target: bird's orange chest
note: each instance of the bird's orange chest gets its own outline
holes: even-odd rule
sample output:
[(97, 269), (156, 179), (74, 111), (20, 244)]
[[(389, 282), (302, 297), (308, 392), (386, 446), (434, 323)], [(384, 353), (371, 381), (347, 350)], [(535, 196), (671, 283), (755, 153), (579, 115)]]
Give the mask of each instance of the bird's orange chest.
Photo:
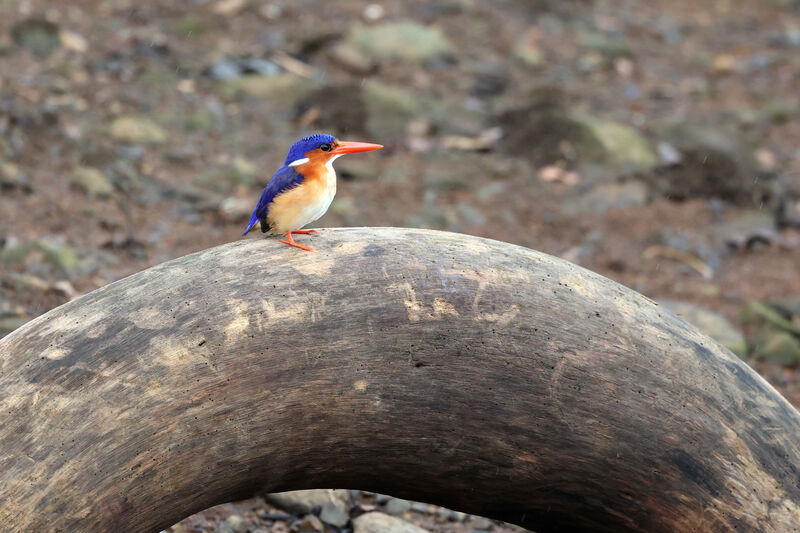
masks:
[(303, 199), (310, 203), (316, 202), (321, 198), (329, 196), (332, 198), (336, 191), (336, 175), (331, 165), (314, 165), (307, 169), (301, 169), (304, 179), (299, 188), (301, 193), (298, 199)]
[(283, 233), (301, 228), (323, 216), (330, 205), (336, 192), (336, 178), (335, 173), (329, 165), (314, 165), (310, 163), (301, 166), (298, 170), (304, 177), (303, 182), (297, 186), (276, 197), (269, 209), (268, 218), (273, 233)]

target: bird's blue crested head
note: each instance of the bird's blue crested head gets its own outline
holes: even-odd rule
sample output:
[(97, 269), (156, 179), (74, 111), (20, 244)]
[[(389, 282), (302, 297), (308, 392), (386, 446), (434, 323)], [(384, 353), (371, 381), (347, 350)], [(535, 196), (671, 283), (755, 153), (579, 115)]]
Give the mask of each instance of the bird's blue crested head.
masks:
[(292, 162), (305, 158), (307, 153), (312, 150), (319, 148), (323, 145), (329, 145), (337, 139), (333, 136), (328, 134), (315, 134), (301, 139), (292, 145), (287, 155), (284, 165), (288, 165)]

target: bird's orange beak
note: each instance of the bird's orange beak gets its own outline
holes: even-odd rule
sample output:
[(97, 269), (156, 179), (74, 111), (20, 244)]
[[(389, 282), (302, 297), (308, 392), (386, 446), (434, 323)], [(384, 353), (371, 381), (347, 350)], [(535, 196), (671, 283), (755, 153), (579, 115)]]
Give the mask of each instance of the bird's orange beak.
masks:
[(338, 141), (338, 143), (333, 150), (328, 153), (332, 155), (338, 155), (370, 151), (379, 149), (383, 147), (383, 145), (370, 143), (345, 141)]

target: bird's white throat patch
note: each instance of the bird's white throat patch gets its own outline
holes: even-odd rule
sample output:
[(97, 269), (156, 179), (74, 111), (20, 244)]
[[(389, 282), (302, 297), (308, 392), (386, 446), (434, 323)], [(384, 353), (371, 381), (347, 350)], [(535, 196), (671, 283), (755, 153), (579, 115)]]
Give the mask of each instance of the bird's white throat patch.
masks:
[(309, 162), (311, 160), (308, 158), (302, 158), (294, 161), (293, 161), (287, 165), (290, 167), (295, 167)]
[(327, 167), (329, 171), (333, 172), (333, 162), (344, 154), (337, 154), (330, 158), (326, 163), (326, 167)]

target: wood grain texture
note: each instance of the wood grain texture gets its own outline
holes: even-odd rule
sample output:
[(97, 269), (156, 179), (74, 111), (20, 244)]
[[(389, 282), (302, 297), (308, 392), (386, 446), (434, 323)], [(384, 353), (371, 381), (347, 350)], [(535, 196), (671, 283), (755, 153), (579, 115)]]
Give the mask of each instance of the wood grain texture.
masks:
[(104, 287), (36, 319), (0, 341), (0, 529), (12, 531), (157, 531), (200, 509), (265, 491), (331, 487), (367, 489), (430, 502), (523, 525), (537, 531), (794, 531), (800, 521), (800, 414), (743, 362), (650, 300), (603, 277), (556, 258), (505, 243), (435, 231), (374, 229), (325, 230), (305, 240), (319, 251), (309, 254), (264, 238), (236, 242), (165, 263)]

